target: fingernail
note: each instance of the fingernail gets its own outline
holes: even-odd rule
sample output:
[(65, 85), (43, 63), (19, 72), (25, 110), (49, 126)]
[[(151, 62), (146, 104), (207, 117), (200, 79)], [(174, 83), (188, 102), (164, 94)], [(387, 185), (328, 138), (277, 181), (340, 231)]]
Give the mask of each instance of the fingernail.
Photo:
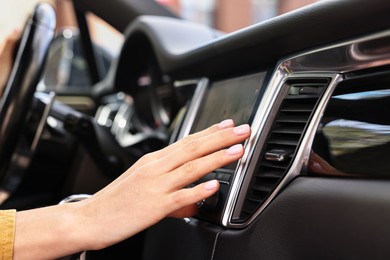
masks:
[(233, 129), (233, 133), (237, 135), (244, 135), (249, 133), (250, 132), (250, 128), (248, 124), (246, 124), (238, 126)]
[(204, 186), (205, 189), (208, 190), (215, 190), (213, 189), (217, 188), (218, 184), (218, 181), (216, 180), (212, 180), (207, 182), (206, 182)]
[(219, 123), (218, 125), (219, 129), (224, 129), (234, 125), (233, 121), (232, 119), (228, 119), (226, 120), (225, 120)]
[(241, 153), (243, 150), (243, 146), (241, 144), (237, 144), (233, 146), (232, 146), (228, 149), (227, 149), (226, 153), (229, 155), (235, 155)]

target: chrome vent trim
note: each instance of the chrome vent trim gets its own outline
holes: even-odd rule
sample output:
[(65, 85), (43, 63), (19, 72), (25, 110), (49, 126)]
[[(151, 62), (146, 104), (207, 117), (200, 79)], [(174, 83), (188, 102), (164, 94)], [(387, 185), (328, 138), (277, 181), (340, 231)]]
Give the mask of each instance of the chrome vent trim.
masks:
[[(251, 137), (247, 145), (251, 147), (250, 152), (244, 156), (240, 163), (233, 181), (233, 186), (229, 195), (228, 205), (225, 209), (222, 222), (223, 226), (230, 228), (243, 228), (251, 224), (263, 211), (287, 183), (300, 174), (301, 168), (307, 163), (310, 152), (307, 147), (314, 137), (315, 131), (329, 99), (335, 87), (342, 79), (342, 75), (328, 72), (316, 72), (314, 73), (296, 73), (280, 78), (280, 81), (270, 82), (273, 90), (268, 94), (275, 97), (268, 100), (276, 105), (270, 111), (266, 111), (260, 107), (255, 117), (256, 124), (253, 125), (255, 135)], [(256, 174), (259, 158), (265, 156), (263, 148), (270, 136), (265, 134), (270, 131), (279, 110), (286, 94), (289, 90), (289, 86), (285, 83), (303, 79), (309, 79), (318, 80), (329, 79), (329, 82), (321, 98), (319, 98), (316, 107), (313, 111), (311, 117), (301, 138), (300, 144), (294, 158), (290, 155), (291, 161), (287, 171), (283, 177), (269, 194), (267, 198), (262, 202), (261, 206), (256, 208), (252, 215), (244, 221), (237, 221), (241, 218), (242, 207), (246, 198), (246, 192), (251, 182), (252, 176)], [(261, 136), (267, 136), (263, 139), (258, 137), (261, 132)], [(272, 174), (268, 173), (270, 178)]]
[(232, 222), (241, 223), (246, 221), (269, 197), (283, 178), (287, 173), (295, 156), (300, 143), (310, 120), (321, 96), (331, 79), (330, 78), (288, 79), (281, 88), (288, 89), (278, 109), (266, 141), (254, 174), (250, 182), (249, 188), (244, 200), (239, 218), (233, 219)]
[(301, 141), (310, 119), (324, 90), (330, 82), (329, 78), (317, 79), (292, 79), (285, 82), (282, 88), (289, 88), (283, 99), (276, 115), (269, 133), (254, 174), (251, 181), (238, 218), (231, 222), (240, 223), (247, 221), (253, 214), (267, 199), (287, 173), (296, 154), (298, 145)]

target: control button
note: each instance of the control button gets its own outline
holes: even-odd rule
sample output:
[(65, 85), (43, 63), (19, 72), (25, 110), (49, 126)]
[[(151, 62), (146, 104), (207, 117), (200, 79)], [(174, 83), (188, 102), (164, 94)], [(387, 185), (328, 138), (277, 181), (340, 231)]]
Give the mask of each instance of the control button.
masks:
[(198, 184), (206, 182), (212, 180), (216, 179), (217, 174), (214, 172), (212, 172), (208, 174), (197, 181), (196, 181), (189, 186), (189, 187), (193, 187)]
[(211, 211), (215, 210), (216, 207), (218, 203), (219, 197), (219, 191), (218, 191), (210, 197), (202, 200), (195, 205), (202, 211)]
[(216, 179), (216, 173), (214, 172), (212, 172), (208, 174), (202, 178), (202, 182), (211, 180)]
[(222, 172), (218, 173), (216, 177), (218, 181), (229, 184), (230, 183), (231, 175), (226, 173), (220, 173)]

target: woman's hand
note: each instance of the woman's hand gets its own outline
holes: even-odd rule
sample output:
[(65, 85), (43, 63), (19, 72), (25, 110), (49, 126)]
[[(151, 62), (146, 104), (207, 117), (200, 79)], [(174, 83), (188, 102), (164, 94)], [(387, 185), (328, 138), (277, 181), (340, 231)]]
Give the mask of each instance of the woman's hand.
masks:
[(218, 181), (212, 180), (190, 188), (188, 186), (214, 170), (237, 160), (242, 157), (244, 150), (241, 143), (250, 136), (250, 128), (247, 124), (235, 127), (232, 120), (226, 120), (201, 132), (191, 135), (176, 143), (156, 152), (144, 156), (113, 182), (89, 198), (83, 201), (27, 211), (17, 213), (15, 244), (15, 259), (39, 259), (56, 258), (85, 250), (100, 249), (121, 241), (155, 224), (167, 216), (174, 217), (189, 217), (196, 213), (196, 202), (206, 198), (218, 191), (219, 185)]
[(139, 232), (151, 226), (167, 216), (183, 217), (192, 215), (196, 213), (196, 202), (206, 198), (217, 192), (219, 185), (218, 181), (214, 180), (204, 183), (192, 188), (186, 187), (212, 171), (239, 159), (244, 151), (241, 143), (250, 136), (250, 129), (248, 125), (239, 126), (234, 128), (232, 120), (226, 120), (199, 133), (189, 136), (178, 142), (159, 151), (147, 155), (143, 157), (120, 177), (108, 186), (89, 199), (81, 202), (80, 212), (84, 219), (83, 223), (89, 223), (90, 228), (85, 235), (91, 237), (93, 233), (95, 240), (88, 246), (96, 249), (104, 247), (122, 240)]

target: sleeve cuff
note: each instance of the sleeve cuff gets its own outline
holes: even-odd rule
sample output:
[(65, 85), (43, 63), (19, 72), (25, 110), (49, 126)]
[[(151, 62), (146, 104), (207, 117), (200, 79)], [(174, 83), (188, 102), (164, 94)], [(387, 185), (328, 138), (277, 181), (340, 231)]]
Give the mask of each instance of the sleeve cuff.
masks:
[(15, 231), (15, 224), (16, 210), (0, 210), (0, 259), (5, 260), (12, 260), (13, 258), (14, 243)]

